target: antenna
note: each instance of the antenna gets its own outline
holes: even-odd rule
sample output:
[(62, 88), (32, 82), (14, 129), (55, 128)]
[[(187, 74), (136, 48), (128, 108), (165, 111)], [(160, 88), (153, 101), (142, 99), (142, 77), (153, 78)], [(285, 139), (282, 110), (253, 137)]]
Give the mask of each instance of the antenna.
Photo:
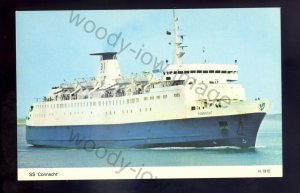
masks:
[(202, 50), (204, 59), (204, 63), (206, 63), (207, 59), (206, 61), (206, 55), (205, 50), (206, 52), (205, 47), (203, 47)]
[(183, 50), (184, 47), (187, 47), (185, 46), (180, 45), (183, 43), (183, 35), (179, 35), (179, 27), (177, 23), (178, 19), (175, 14), (175, 10), (173, 8), (173, 12), (174, 28), (175, 44), (175, 52), (174, 63), (177, 64), (181, 64), (182, 62), (182, 58), (181, 60), (182, 56), (186, 53)]

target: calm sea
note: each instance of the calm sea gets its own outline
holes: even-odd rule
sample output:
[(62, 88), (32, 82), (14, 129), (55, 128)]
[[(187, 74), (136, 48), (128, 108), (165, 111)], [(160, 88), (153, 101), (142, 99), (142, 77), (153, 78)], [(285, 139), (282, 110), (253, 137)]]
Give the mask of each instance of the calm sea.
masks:
[(143, 166), (219, 166), (242, 165), (282, 165), (282, 120), (278, 118), (265, 118), (260, 128), (257, 138), (256, 149), (242, 149), (231, 147), (203, 148), (165, 148), (143, 149), (102, 149), (97, 151), (89, 149), (52, 148), (35, 147), (27, 144), (25, 138), (25, 126), (18, 126), (18, 168), (41, 168), (64, 167), (108, 167), (126, 165), (134, 167)]

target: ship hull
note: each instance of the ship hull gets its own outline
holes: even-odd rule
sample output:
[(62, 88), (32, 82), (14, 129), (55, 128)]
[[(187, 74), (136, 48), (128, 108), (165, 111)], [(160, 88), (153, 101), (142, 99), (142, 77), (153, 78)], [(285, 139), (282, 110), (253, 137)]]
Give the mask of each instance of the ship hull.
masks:
[(131, 147), (140, 148), (167, 147), (201, 147), (224, 146), (255, 147), (256, 138), (259, 127), (266, 113), (261, 113), (251, 113), (247, 114), (197, 118), (181, 119), (137, 123), (102, 125), (89, 125), (67, 126), (26, 126), (26, 139), (28, 143), (36, 146), (59, 147), (86, 148), (98, 148), (102, 147), (125, 148)]

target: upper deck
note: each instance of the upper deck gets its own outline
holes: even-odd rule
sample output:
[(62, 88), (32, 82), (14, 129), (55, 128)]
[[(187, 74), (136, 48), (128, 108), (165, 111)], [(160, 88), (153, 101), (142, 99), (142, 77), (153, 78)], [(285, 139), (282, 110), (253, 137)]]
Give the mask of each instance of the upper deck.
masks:
[(238, 80), (238, 65), (234, 64), (182, 64), (178, 65), (170, 65), (164, 70), (163, 75), (163, 80), (185, 80), (188, 78), (186, 77), (191, 78), (198, 82), (211, 83), (225, 83)]

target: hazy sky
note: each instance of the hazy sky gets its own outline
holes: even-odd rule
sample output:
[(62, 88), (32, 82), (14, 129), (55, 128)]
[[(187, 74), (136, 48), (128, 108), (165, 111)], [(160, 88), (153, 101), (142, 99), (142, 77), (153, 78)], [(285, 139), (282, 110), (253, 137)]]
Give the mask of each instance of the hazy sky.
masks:
[[(37, 98), (48, 95), (51, 87), (59, 84), (65, 80), (72, 81), (76, 78), (90, 77), (95, 76), (98, 68), (99, 58), (95, 56), (90, 56), (89, 53), (113, 51), (120, 52), (118, 58), (122, 74), (129, 74), (133, 72), (151, 71), (155, 61), (167, 60), (172, 61), (174, 52), (173, 45), (168, 44), (174, 36), (167, 36), (165, 31), (173, 29), (172, 10), (130, 10), (122, 11), (118, 10), (110, 11), (26, 11), (16, 12), (17, 90), (17, 117), (25, 117), (31, 103)], [(202, 48), (206, 50), (205, 58), (211, 63), (234, 63), (234, 60), (238, 60), (239, 70), (239, 83), (245, 87), (247, 99), (261, 98), (270, 99), (274, 102), (269, 113), (281, 113), (281, 57), (280, 8), (251, 8), (247, 9), (186, 9), (176, 10), (177, 15), (184, 38), (184, 44), (189, 47), (185, 48), (186, 53), (183, 59), (183, 63), (202, 63), (204, 59)]]

